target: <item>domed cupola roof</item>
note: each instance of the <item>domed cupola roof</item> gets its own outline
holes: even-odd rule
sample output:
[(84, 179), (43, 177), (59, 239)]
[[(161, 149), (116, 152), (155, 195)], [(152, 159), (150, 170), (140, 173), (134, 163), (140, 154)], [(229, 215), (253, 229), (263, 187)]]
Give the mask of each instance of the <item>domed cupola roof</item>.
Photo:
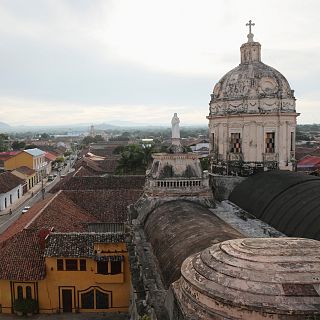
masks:
[(218, 115), (238, 113), (254, 113), (279, 112), (295, 112), (295, 102), (294, 93), (285, 77), (277, 70), (261, 62), (261, 44), (253, 41), (253, 35), (251, 32), (251, 20), (250, 22), (250, 31), (248, 35), (248, 42), (243, 44), (240, 49), (241, 55), (241, 62), (239, 66), (233, 69), (220, 79), (220, 80), (214, 87), (210, 103), (210, 115)]

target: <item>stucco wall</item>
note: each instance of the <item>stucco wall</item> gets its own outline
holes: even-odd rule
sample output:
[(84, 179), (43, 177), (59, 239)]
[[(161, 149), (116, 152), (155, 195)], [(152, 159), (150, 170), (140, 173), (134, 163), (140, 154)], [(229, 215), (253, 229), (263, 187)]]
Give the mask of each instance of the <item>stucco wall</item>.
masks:
[[(20, 199), (23, 193), (23, 190), (22, 185), (19, 185), (19, 186), (4, 194), (0, 194), (0, 211), (8, 209), (18, 200), (18, 189), (19, 191)], [(5, 197), (7, 200), (7, 206), (5, 209)], [(10, 202), (10, 195), (12, 195), (12, 205)]]

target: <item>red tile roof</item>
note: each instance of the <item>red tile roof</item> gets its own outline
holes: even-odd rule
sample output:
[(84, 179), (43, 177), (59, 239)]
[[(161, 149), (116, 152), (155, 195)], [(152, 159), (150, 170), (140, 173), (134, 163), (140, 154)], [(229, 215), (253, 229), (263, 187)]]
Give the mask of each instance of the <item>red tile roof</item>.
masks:
[(97, 218), (96, 218), (79, 206), (69, 198), (64, 194), (64, 193), (60, 192), (54, 196), (51, 201), (46, 204), (41, 213), (36, 216), (27, 226), (27, 228), (31, 228), (39, 230), (45, 228), (49, 229), (53, 227), (55, 231), (62, 232), (78, 232), (87, 231), (86, 224), (90, 222), (98, 222)]
[(57, 158), (57, 156), (50, 152), (46, 152), (45, 154), (45, 158), (51, 161), (55, 161)]
[(297, 166), (299, 168), (312, 168), (316, 169), (320, 167), (320, 157), (308, 155), (298, 161)]
[(128, 220), (127, 211), (128, 213), (127, 207), (132, 204), (136, 202), (141, 196), (143, 192), (142, 190), (132, 190), (120, 189), (118, 190), (87, 190), (67, 191), (63, 191), (65, 195), (69, 198), (80, 207), (97, 218), (99, 220), (103, 222), (124, 222)]
[(35, 174), (35, 170), (32, 169), (26, 166), (23, 166), (16, 168), (15, 171), (19, 171), (18, 172), (28, 176), (30, 176), (34, 174)]
[(37, 233), (33, 230), (23, 230), (10, 238), (10, 240), (2, 244), (0, 248), (0, 279), (5, 280), (28, 281), (34, 281), (43, 279), (45, 275), (45, 267), (44, 252), (40, 245), (40, 239)]
[[(42, 279), (45, 275), (45, 262), (43, 257), (44, 251), (43, 240), (43, 236), (51, 228), (58, 232), (75, 232), (80, 233), (88, 231), (87, 226), (88, 223), (108, 222), (123, 222), (127, 220), (127, 206), (135, 202), (141, 195), (143, 190), (144, 180), (143, 176), (123, 177), (125, 176), (97, 177), (71, 177), (69, 181), (71, 190), (67, 191), (61, 191), (40, 203), (35, 204), (26, 214), (22, 216), (3, 233), (0, 237), (0, 279), (16, 280), (21, 281), (32, 281)], [(72, 181), (74, 178), (76, 182)]]
[(109, 190), (113, 189), (117, 190), (122, 189), (133, 189), (142, 190), (144, 186), (145, 182), (145, 176), (137, 175), (127, 175), (121, 176), (111, 175), (106, 177), (88, 176), (84, 177), (78, 176), (70, 176), (65, 178), (49, 192), (54, 193), (60, 190)]
[(53, 228), (54, 231), (63, 232), (87, 232), (87, 223), (100, 221), (96, 218), (89, 214), (61, 192), (55, 195), (45, 200), (34, 205), (27, 213), (22, 216), (3, 233), (0, 236), (0, 279), (27, 281), (31, 281), (43, 279), (45, 272), (44, 249), (44, 241), (43, 236), (47, 234), (47, 230)]
[(310, 147), (300, 146), (296, 146), (295, 155), (296, 159), (299, 160), (300, 160), (307, 155), (318, 156), (320, 156), (320, 148), (318, 147)]
[(23, 152), (21, 151), (9, 151), (5, 152), (0, 152), (0, 156), (1, 160), (2, 158), (7, 159), (18, 154), (19, 153)]
[(0, 243), (5, 241), (16, 234), (24, 229), (29, 223), (48, 202), (52, 199), (53, 195), (51, 195), (46, 199), (41, 201), (35, 204), (31, 207), (26, 214), (22, 215), (1, 234), (0, 235)]
[(86, 167), (80, 166), (76, 171), (73, 176), (94, 176), (100, 174), (95, 171), (91, 169)]
[(0, 173), (0, 194), (2, 193), (6, 193), (15, 188), (19, 186), (19, 185), (23, 185), (25, 183), (24, 180), (19, 178), (10, 172), (2, 172), (4, 173)]

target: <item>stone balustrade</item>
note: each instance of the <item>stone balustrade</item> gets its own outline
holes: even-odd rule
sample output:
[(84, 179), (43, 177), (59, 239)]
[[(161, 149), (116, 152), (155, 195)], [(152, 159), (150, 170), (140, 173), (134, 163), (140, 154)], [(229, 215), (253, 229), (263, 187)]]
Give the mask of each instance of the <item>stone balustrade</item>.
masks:
[(191, 179), (189, 180), (180, 180), (176, 179), (178, 180), (160, 180), (152, 181), (152, 183), (154, 187), (163, 188), (168, 188), (172, 189), (181, 188), (189, 188), (196, 187), (198, 188), (203, 186), (202, 180), (198, 179), (200, 180)]

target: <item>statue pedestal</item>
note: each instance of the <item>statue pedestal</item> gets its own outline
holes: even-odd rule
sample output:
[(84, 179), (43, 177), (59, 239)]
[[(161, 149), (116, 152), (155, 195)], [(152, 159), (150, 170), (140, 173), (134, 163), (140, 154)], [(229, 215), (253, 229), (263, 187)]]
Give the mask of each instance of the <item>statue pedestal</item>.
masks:
[(171, 141), (171, 146), (169, 147), (169, 151), (172, 153), (182, 153), (183, 151), (183, 146), (182, 148), (180, 138), (172, 138)]

